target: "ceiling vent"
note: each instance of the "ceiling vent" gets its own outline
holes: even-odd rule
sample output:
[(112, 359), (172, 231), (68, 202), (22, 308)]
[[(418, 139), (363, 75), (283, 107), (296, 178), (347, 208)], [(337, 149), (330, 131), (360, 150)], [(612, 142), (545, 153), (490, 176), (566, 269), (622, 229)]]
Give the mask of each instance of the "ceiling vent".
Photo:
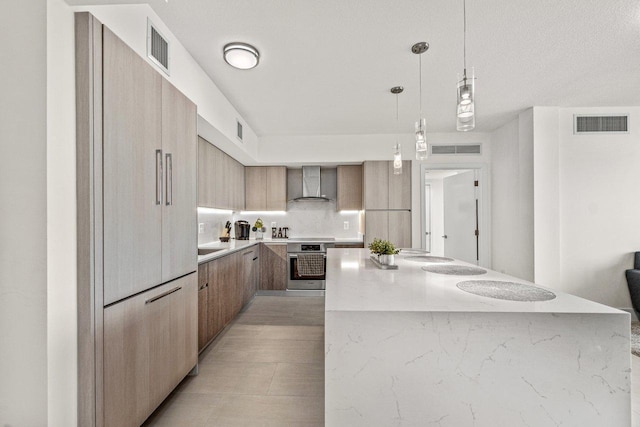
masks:
[(147, 54), (150, 59), (154, 63), (168, 75), (169, 75), (169, 44), (165, 37), (161, 34), (148, 18), (147, 33)]
[(481, 154), (481, 144), (471, 144), (449, 145), (451, 144), (443, 145), (434, 145), (430, 145), (432, 155), (477, 155)]
[(574, 115), (574, 134), (615, 133), (628, 133), (628, 114), (623, 115)]
[(243, 126), (238, 119), (237, 121), (236, 119), (237, 125), (237, 138), (241, 141), (243, 141)]

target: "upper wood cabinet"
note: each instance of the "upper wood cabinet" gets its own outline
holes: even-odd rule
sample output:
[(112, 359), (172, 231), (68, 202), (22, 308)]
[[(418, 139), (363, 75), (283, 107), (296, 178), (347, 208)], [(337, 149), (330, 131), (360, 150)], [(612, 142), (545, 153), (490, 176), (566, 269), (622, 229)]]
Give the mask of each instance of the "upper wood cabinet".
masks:
[(411, 210), (411, 161), (403, 161), (403, 174), (393, 175), (393, 165), (391, 161), (368, 161), (364, 163), (363, 169), (364, 183), (364, 208), (368, 209), (385, 210), (389, 209), (394, 210)]
[(236, 160), (202, 138), (198, 136), (198, 166), (197, 179), (198, 183), (197, 200), (197, 206), (222, 209), (245, 210), (245, 179), (244, 166)]
[(103, 33), (103, 142), (102, 175), (104, 226), (104, 306), (193, 271), (197, 268), (195, 168), (196, 164), (196, 106), (157, 73), (152, 67), (105, 27)]
[(287, 207), (287, 171), (285, 166), (270, 166), (268, 167), (245, 167), (245, 209), (255, 211), (286, 211)]
[(336, 210), (340, 211), (345, 210), (363, 210), (362, 202), (363, 194), (363, 172), (362, 165), (342, 165), (337, 167), (337, 195)]

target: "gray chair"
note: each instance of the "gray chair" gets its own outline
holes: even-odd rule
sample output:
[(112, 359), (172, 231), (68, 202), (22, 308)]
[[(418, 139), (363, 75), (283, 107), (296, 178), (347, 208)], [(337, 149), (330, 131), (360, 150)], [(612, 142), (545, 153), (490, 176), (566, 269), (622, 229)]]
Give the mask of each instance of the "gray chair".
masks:
[(640, 320), (640, 252), (635, 252), (634, 261), (634, 269), (630, 269), (625, 272), (632, 304), (635, 312)]

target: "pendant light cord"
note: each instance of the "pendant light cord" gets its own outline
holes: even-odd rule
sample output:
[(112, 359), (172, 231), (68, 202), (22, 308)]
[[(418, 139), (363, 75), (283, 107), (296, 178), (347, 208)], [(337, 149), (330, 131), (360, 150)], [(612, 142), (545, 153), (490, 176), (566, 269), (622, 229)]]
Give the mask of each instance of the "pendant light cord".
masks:
[(466, 0), (463, 0), (463, 35), (464, 33), (463, 40), (463, 59), (464, 71), (464, 73), (463, 71), (465, 83), (466, 81), (466, 29)]
[(420, 53), (419, 58), (419, 101), (420, 117), (422, 117), (422, 62), (421, 60), (422, 56)]

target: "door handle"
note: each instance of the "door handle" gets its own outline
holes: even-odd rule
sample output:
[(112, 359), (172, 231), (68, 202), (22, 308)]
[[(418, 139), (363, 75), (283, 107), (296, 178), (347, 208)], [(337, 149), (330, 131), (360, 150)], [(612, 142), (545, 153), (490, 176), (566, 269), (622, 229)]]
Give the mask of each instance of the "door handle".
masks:
[(443, 235), (442, 238), (447, 239), (448, 236), (447, 235)]
[(166, 166), (167, 170), (166, 173), (166, 177), (165, 192), (166, 190), (165, 199), (165, 205), (169, 206), (173, 204), (172, 201), (172, 154), (168, 152), (165, 156)]
[(182, 289), (182, 287), (180, 286), (165, 292), (159, 295), (149, 299), (145, 301), (145, 305), (148, 304), (152, 303), (158, 300), (176, 292)]
[(158, 149), (155, 151), (156, 155), (156, 205), (160, 205), (162, 202), (162, 179), (163, 175), (162, 160), (162, 150)]

